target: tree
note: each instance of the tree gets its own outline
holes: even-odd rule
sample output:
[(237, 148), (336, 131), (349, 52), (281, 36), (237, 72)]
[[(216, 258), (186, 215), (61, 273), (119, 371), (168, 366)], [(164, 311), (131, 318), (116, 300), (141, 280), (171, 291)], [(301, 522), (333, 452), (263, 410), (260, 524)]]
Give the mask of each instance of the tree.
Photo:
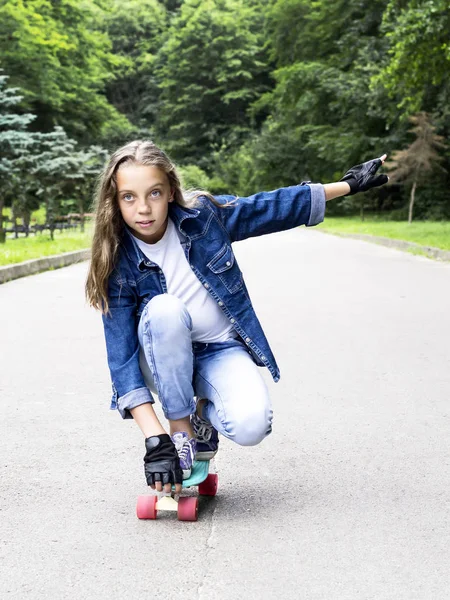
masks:
[(271, 75), (274, 81), (273, 89), (257, 98), (249, 110), (252, 116), (265, 115), (265, 120), (260, 130), (249, 136), (228, 163), (234, 165), (227, 176), (237, 188), (243, 193), (263, 187), (270, 188), (297, 183), (302, 180), (327, 181), (340, 177), (347, 167), (378, 155), (390, 135), (383, 114), (383, 99), (368, 90), (368, 80), (383, 50), (383, 42), (378, 35), (384, 7), (388, 0), (376, 0), (370, 4), (356, 0), (330, 2), (301, 0), (274, 0), (266, 13), (265, 35), (271, 62), (277, 66)]
[(67, 0), (55, 2), (44, 0), (33, 2), (21, 0), (6, 0), (0, 4), (0, 50), (2, 65), (11, 77), (11, 83), (22, 88), (24, 97), (22, 107), (38, 115), (32, 127), (38, 131), (50, 131), (54, 125), (61, 125), (70, 136), (85, 142), (94, 141), (109, 122), (114, 121), (116, 126), (125, 127), (128, 121), (107, 100), (104, 94), (105, 84), (114, 77), (113, 70), (121, 62), (121, 58), (112, 54), (110, 39), (97, 25), (104, 17), (103, 3), (96, 0)]
[(390, 98), (397, 100), (397, 106), (402, 110), (405, 117), (416, 112), (431, 108), (430, 103), (434, 103), (439, 92), (447, 85), (450, 66), (450, 13), (448, 0), (390, 0), (384, 13), (381, 33), (385, 35), (388, 46), (386, 55), (381, 62), (381, 69), (372, 77), (371, 86), (374, 91), (379, 83), (387, 90)]
[(38, 196), (44, 196), (46, 211), (46, 221), (49, 226), (52, 240), (54, 238), (55, 218), (61, 207), (61, 201), (68, 195), (76, 195), (83, 229), (84, 229), (84, 214), (86, 204), (91, 197), (94, 180), (103, 166), (107, 156), (106, 150), (98, 146), (92, 146), (86, 149), (76, 150), (77, 142), (67, 136), (66, 132), (60, 127), (55, 127), (52, 132), (36, 134), (40, 147), (40, 152), (34, 155), (32, 164), (28, 165), (28, 169), (32, 177), (39, 183)]
[(157, 52), (161, 44), (161, 39), (168, 26), (168, 14), (163, 5), (157, 0), (113, 0), (111, 10), (105, 16), (102, 26), (110, 38), (114, 55), (119, 59), (113, 69), (114, 79), (106, 83), (106, 93), (110, 102), (135, 125), (153, 124), (158, 115), (158, 89), (155, 77), (155, 61)]
[(211, 181), (207, 174), (199, 167), (195, 165), (186, 165), (178, 168), (181, 178), (182, 187), (187, 190), (188, 189), (199, 189), (206, 190), (210, 191), (211, 185)]
[(263, 16), (256, 5), (239, 0), (185, 0), (179, 13), (174, 16), (157, 59), (157, 76), (160, 92), (156, 133), (174, 158), (188, 164), (195, 163), (206, 170), (210, 164), (210, 153), (223, 143), (236, 147), (240, 145), (251, 129), (251, 120), (247, 112), (250, 105), (264, 90), (268, 89), (267, 69), (262, 30)]
[(15, 177), (14, 186), (11, 198), (11, 211), (15, 234), (16, 239), (18, 236), (18, 228), (17, 219), (22, 218), (27, 238), (29, 234), (29, 227), (31, 216), (31, 211), (39, 209), (39, 198), (36, 193), (37, 185), (36, 179), (29, 173), (24, 165), (30, 162), (30, 153), (25, 160), (25, 155), (18, 161), (21, 167), (19, 176)]
[(428, 113), (421, 112), (408, 119), (414, 125), (409, 131), (417, 137), (406, 149), (394, 153), (390, 161), (386, 162), (385, 166), (390, 170), (389, 176), (391, 184), (400, 183), (407, 186), (411, 185), (408, 218), (408, 222), (412, 223), (416, 189), (417, 185), (424, 181), (439, 165), (442, 159), (437, 150), (446, 148), (443, 137), (435, 133), (436, 128), (432, 125)]
[(84, 214), (89, 203), (92, 200), (95, 181), (108, 157), (107, 151), (103, 148), (99, 146), (93, 146), (72, 153), (68, 162), (70, 169), (66, 174), (66, 191), (71, 194), (75, 194), (77, 199), (77, 207), (80, 218), (81, 231), (84, 232), (84, 227), (85, 219)]
[(22, 162), (28, 157), (35, 147), (36, 139), (34, 135), (27, 130), (28, 126), (37, 116), (30, 113), (20, 114), (14, 112), (24, 96), (18, 94), (19, 88), (7, 88), (6, 83), (9, 76), (1, 74), (4, 70), (0, 70), (0, 243), (5, 243), (6, 236), (3, 226), (3, 212), (6, 196), (13, 198), (19, 182)]

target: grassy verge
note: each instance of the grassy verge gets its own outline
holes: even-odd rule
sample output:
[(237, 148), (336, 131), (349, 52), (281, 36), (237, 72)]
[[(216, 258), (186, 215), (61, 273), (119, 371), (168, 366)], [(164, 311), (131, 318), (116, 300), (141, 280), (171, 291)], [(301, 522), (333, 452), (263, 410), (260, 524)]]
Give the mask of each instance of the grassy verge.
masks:
[(89, 248), (91, 243), (92, 227), (88, 226), (84, 234), (78, 231), (62, 232), (55, 231), (53, 242), (50, 238), (50, 234), (46, 232), (41, 234), (31, 235), (27, 238), (23, 237), (16, 239), (8, 239), (5, 244), (0, 244), (0, 266), (10, 265), (28, 260)]
[(363, 234), (413, 242), (424, 246), (428, 246), (445, 250), (450, 250), (450, 222), (414, 222), (410, 224), (406, 222), (382, 221), (371, 218), (367, 218), (363, 221), (356, 217), (326, 217), (324, 222), (319, 227), (323, 230), (335, 234), (348, 233)]

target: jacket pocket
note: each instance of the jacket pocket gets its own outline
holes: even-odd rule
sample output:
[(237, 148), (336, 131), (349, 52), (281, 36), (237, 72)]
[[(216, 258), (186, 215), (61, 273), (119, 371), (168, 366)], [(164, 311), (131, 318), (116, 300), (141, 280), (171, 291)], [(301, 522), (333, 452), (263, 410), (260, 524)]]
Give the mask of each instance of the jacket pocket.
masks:
[(208, 268), (218, 277), (230, 293), (235, 293), (241, 289), (243, 285), (243, 279), (242, 274), (236, 261), (231, 246), (226, 243), (207, 264)]

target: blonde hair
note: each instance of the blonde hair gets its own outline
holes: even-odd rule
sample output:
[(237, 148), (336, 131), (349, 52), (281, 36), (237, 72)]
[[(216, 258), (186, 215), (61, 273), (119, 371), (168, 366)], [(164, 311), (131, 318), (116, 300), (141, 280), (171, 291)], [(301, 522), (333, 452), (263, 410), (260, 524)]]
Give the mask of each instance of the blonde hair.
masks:
[(221, 204), (208, 192), (200, 190), (182, 190), (180, 178), (174, 164), (164, 152), (150, 140), (135, 140), (121, 147), (113, 153), (98, 180), (94, 199), (95, 226), (91, 249), (91, 261), (85, 287), (86, 297), (89, 305), (107, 314), (109, 310), (108, 295), (108, 279), (114, 268), (122, 233), (125, 226), (119, 207), (117, 196), (117, 172), (120, 166), (127, 164), (150, 166), (158, 167), (167, 175), (175, 202), (184, 207), (193, 207), (198, 205), (198, 196), (207, 196), (216, 206), (225, 207), (232, 203)]

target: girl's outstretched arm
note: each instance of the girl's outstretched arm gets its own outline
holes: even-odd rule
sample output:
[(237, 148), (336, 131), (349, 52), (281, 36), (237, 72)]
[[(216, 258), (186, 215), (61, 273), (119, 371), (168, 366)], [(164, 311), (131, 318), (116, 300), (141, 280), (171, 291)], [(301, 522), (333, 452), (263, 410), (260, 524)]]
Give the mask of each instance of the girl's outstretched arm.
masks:
[(326, 201), (328, 201), (349, 194), (350, 190), (350, 186), (348, 183), (339, 181), (334, 183), (324, 184), (325, 197)]
[(385, 184), (388, 180), (387, 175), (376, 173), (386, 159), (385, 153), (381, 158), (376, 158), (355, 166), (348, 170), (339, 182), (325, 184), (306, 182), (296, 185), (278, 189), (268, 192), (259, 192), (248, 197), (217, 196), (216, 200), (221, 204), (229, 204), (225, 207), (218, 207), (211, 203), (207, 204), (221, 222), (233, 242), (261, 235), (282, 231), (303, 225), (313, 226), (323, 221), (326, 201), (342, 196), (352, 195)]
[(351, 168), (339, 182), (324, 184), (325, 198), (328, 201), (338, 197), (355, 194), (368, 189), (382, 185), (388, 181), (387, 175), (375, 175), (386, 159), (387, 155), (385, 154), (379, 158), (371, 160)]
[(384, 174), (377, 174), (378, 169), (383, 165), (387, 156), (386, 153), (379, 158), (373, 159), (353, 167), (347, 171), (347, 172), (338, 183), (345, 182), (349, 185), (350, 191), (344, 194), (338, 194), (341, 195), (353, 195), (357, 193), (366, 191), (372, 188), (381, 186), (388, 182), (388, 176)]

